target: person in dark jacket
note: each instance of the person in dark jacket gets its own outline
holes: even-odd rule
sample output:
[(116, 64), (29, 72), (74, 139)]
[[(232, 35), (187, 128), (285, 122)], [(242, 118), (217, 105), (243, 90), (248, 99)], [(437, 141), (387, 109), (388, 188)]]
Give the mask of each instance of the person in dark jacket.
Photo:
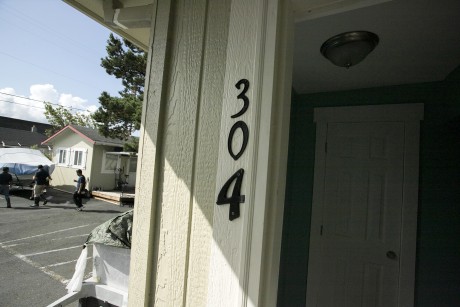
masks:
[[(51, 181), (52, 179), (49, 173), (43, 167), (43, 165), (39, 165), (38, 170), (34, 176), (33, 179), (35, 181), (34, 190), (34, 204), (30, 206), (33, 207), (39, 207), (40, 197), (47, 185), (50, 179)], [(45, 198), (43, 205), (46, 205), (47, 201)]]
[(3, 171), (0, 175), (0, 191), (4, 196), (7, 203), (7, 208), (11, 208), (11, 203), (9, 194), (9, 190), (12, 183), (13, 179), (11, 174), (9, 174), (9, 168), (7, 167), (3, 167)]
[(73, 196), (74, 201), (76, 206), (77, 206), (76, 210), (78, 211), (82, 211), (83, 206), (82, 201), (82, 195), (85, 191), (86, 185), (86, 179), (84, 175), (83, 174), (81, 169), (78, 169), (76, 172), (78, 179), (73, 181), (76, 182), (76, 189)]

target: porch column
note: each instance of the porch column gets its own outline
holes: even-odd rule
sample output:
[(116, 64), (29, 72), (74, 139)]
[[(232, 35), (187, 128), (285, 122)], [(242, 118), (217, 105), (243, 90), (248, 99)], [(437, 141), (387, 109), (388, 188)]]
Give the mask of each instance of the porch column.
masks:
[[(291, 57), (292, 27), (288, 0), (189, 0), (185, 1), (157, 0), (154, 4), (148, 67), (139, 152), (129, 293), (129, 306), (276, 306), (276, 300), (284, 195), (291, 85)], [(239, 206), (239, 217), (231, 213)]]

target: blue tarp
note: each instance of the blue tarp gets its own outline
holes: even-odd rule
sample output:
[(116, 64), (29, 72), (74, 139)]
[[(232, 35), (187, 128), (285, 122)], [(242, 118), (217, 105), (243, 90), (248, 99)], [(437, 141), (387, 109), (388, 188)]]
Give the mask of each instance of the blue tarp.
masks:
[(36, 173), (38, 165), (42, 164), (47, 171), (51, 174), (54, 170), (55, 164), (51, 161), (42, 153), (38, 150), (27, 148), (0, 148), (0, 167), (9, 167), (9, 172), (18, 176), (27, 175), (32, 175)]

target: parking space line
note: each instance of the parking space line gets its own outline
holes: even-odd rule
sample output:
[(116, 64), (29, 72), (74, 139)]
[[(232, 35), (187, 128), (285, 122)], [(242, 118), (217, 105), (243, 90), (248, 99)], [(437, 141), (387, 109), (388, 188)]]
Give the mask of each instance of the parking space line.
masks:
[(59, 281), (60, 282), (66, 286), (69, 281), (70, 280), (50, 270), (45, 267), (42, 267), (37, 263), (18, 253), (17, 253), (12, 249), (5, 246), (1, 246), (3, 248), (9, 252), (9, 253), (23, 261), (46, 274), (55, 280)]
[(0, 242), (0, 245), (2, 245), (6, 243), (9, 243), (18, 241), (25, 240), (38, 237), (56, 233), (63, 232), (79, 228), (90, 226), (90, 224), (85, 225), (79, 226), (78, 226), (60, 230), (55, 231), (37, 235), (27, 237), (23, 238)]
[(60, 238), (51, 239), (50, 241), (58, 240), (62, 240), (65, 239), (78, 237), (89, 236), (89, 234), (84, 234), (80, 235), (77, 235), (71, 236)]
[(29, 244), (27, 243), (16, 243), (18, 244), (5, 245), (2, 247), (12, 247), (20, 245)]
[(82, 249), (83, 248), (83, 244), (80, 245), (76, 246), (75, 246), (64, 248), (52, 250), (40, 252), (34, 253), (23, 255), (20, 256), (24, 257), (29, 257), (44, 254), (55, 252), (71, 249), (78, 248)]
[[(77, 259), (69, 261), (48, 265), (47, 265), (40, 268), (45, 268), (59, 266), (71, 263), (76, 262), (79, 260)], [(91, 259), (93, 257), (87, 257), (87, 260)]]

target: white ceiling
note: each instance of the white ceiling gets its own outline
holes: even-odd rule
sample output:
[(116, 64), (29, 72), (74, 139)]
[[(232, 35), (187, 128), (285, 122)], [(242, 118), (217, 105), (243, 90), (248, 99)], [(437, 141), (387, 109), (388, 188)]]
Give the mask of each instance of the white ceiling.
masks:
[[(293, 87), (297, 93), (313, 93), (436, 81), (442, 80), (460, 64), (460, 0), (291, 0), (296, 15), (293, 78)], [(323, 42), (335, 35), (352, 30), (362, 30), (374, 32), (380, 39), (378, 46), (364, 61), (348, 69), (335, 66), (319, 54)], [(103, 0), (63, 0), (104, 25)], [(146, 49), (148, 44), (149, 28), (127, 29), (111, 29)], [(128, 7), (152, 3), (154, 0), (119, 0), (124, 7)]]
[[(404, 84), (437, 81), (442, 80), (460, 64), (460, 0), (394, 0), (375, 5), (295, 23), (295, 42), (293, 76), (293, 86), (297, 93), (314, 93)], [(334, 35), (352, 30), (364, 30), (373, 32), (379, 36), (380, 42), (374, 51), (362, 62), (348, 69), (335, 66), (321, 55), (320, 48), (323, 42)], [(292, 0), (307, 3), (312, 0)]]

